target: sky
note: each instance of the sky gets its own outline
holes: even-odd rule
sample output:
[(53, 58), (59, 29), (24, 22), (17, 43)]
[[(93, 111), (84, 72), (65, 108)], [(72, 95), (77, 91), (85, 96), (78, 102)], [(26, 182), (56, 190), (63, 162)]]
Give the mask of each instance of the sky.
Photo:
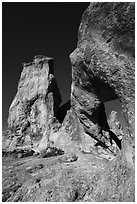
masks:
[(58, 86), (60, 90), (63, 102), (64, 103), (69, 100), (71, 80), (71, 66), (69, 56), (74, 49), (76, 48), (77, 44), (77, 34), (79, 25), (81, 20), (81, 16), (88, 6), (90, 4), (87, 2), (76, 2), (78, 3), (70, 2), (59, 3), (47, 2), (40, 3), (30, 2), (32, 3), (3, 2), (2, 5), (2, 126), (4, 130), (7, 126), (8, 110), (10, 105), (17, 91), (17, 87), (20, 76), (22, 69), (22, 62), (32, 62), (34, 55), (43, 55), (51, 57), (55, 59), (54, 66), (54, 71)]

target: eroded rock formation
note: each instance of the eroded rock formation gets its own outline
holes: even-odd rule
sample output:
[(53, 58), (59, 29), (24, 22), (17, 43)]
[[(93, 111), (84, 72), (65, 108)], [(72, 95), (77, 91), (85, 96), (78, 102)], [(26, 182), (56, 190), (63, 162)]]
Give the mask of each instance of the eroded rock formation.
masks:
[(51, 124), (54, 122), (58, 127), (58, 123), (55, 118), (57, 114), (58, 108), (61, 102), (61, 98), (54, 75), (53, 68), (53, 59), (48, 57), (40, 56), (36, 56), (33, 62), (29, 63), (23, 63), (23, 69), (18, 85), (18, 90), (16, 95), (9, 109), (8, 125), (11, 130), (15, 135), (14, 140), (13, 137), (9, 148), (15, 148), (16, 146), (29, 145), (34, 146), (35, 143), (41, 147), (45, 148), (49, 142), (49, 138), (51, 129)]
[[(77, 47), (70, 56), (72, 67), (72, 76), (71, 99), (71, 105), (78, 118), (83, 125), (84, 128), (87, 133), (103, 146), (111, 150), (111, 140), (115, 140), (113, 136), (115, 135), (110, 129), (106, 119), (103, 103), (113, 99), (119, 98), (122, 105), (123, 111), (127, 124), (128, 134), (123, 137), (122, 144), (127, 160), (133, 165), (134, 145), (134, 95), (135, 91), (134, 82), (134, 28), (134, 8), (134, 3), (109, 3), (93, 2), (84, 13), (82, 19), (79, 29), (78, 38), (79, 36)], [(109, 137), (106, 139), (101, 130), (109, 132)], [(118, 139), (119, 146), (120, 148), (120, 141)], [(99, 144), (95, 142), (95, 146)]]
[[(9, 149), (14, 149), (14, 154), (20, 158), (32, 155), (35, 150), (35, 157), (38, 153), (40, 158), (32, 157), (23, 161), (17, 160), (13, 161), (8, 158), (4, 164), (3, 201), (22, 201), (26, 202), (33, 201), (74, 202), (78, 201), (95, 202), (118, 201), (135, 202), (134, 175), (134, 100), (134, 40), (134, 3), (113, 3), (92, 2), (84, 13), (82, 19), (79, 29), (77, 47), (70, 56), (72, 67), (72, 75), (71, 96), (70, 101), (60, 107), (61, 99), (54, 76), (52, 65), (53, 59), (42, 56), (35, 57), (33, 62), (25, 64), (21, 76), (18, 86), (18, 91), (10, 107), (8, 122), (10, 130), (3, 141), (4, 145)], [(104, 102), (117, 98), (120, 100), (126, 122), (127, 134), (125, 133), (115, 111), (112, 111), (108, 119), (105, 112)], [(17, 146), (26, 146), (31, 146), (31, 151), (17, 149)], [(5, 150), (3, 155), (8, 155)], [(61, 154), (63, 156), (54, 157)], [(50, 159), (45, 159), (48, 157), (53, 157)]]
[[(9, 147), (15, 147), (16, 145), (29, 144), (34, 147), (36, 144), (41, 148), (45, 148), (47, 144), (54, 144), (59, 143), (55, 140), (62, 140), (60, 135), (67, 134), (70, 139), (82, 142), (76, 142), (83, 151), (99, 151), (103, 149), (114, 155), (116, 154), (114, 143), (120, 151), (122, 147), (126, 157), (131, 164), (134, 151), (134, 4), (130, 3), (91, 3), (87, 10), (84, 12), (81, 23), (79, 28), (77, 48), (71, 53), (70, 58), (72, 65), (72, 75), (71, 96), (70, 101), (60, 107), (61, 99), (54, 76), (53, 69), (53, 59), (37, 55), (32, 63), (25, 63), (18, 86), (18, 91), (10, 107), (9, 112), (8, 124), (10, 129), (15, 136), (6, 144), (10, 144)], [(123, 109), (123, 115), (125, 116), (128, 134), (119, 139), (118, 131), (113, 130), (112, 125), (107, 120), (105, 111), (104, 102), (117, 98), (119, 98)], [(62, 127), (59, 131), (60, 123), (62, 123)], [(55, 119), (58, 118), (59, 122)], [(51, 136), (51, 142), (49, 139)]]

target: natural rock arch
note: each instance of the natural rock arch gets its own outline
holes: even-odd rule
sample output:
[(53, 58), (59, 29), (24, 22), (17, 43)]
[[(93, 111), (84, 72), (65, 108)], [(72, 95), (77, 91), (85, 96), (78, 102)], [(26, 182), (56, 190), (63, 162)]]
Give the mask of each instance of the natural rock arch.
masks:
[[(93, 2), (84, 13), (82, 19), (79, 29), (77, 48), (71, 53), (70, 57), (72, 65), (72, 79), (71, 100), (71, 104), (74, 110), (83, 124), (84, 127), (88, 126), (90, 134), (97, 138), (99, 134), (99, 113), (103, 102), (117, 98), (120, 100), (127, 126), (127, 132), (129, 133), (124, 136), (122, 144), (124, 154), (128, 161), (133, 165), (134, 149), (134, 124), (135, 126), (134, 115), (135, 90), (134, 69), (134, 30), (135, 25), (134, 12), (134, 4), (126, 3), (109, 3)], [(124, 42), (126, 39), (129, 43)]]

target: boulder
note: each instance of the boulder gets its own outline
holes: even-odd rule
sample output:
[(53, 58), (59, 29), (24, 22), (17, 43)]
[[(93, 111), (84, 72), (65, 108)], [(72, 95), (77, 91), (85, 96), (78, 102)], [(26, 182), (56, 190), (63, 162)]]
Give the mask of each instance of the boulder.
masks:
[(61, 155), (65, 154), (64, 153), (64, 151), (55, 147), (47, 147), (46, 149), (41, 151), (39, 155), (39, 157), (44, 158), (51, 157)]

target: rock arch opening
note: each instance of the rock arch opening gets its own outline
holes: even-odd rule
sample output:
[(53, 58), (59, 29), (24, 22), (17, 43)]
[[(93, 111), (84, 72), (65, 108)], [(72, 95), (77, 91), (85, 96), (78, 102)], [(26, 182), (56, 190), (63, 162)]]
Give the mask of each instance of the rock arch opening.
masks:
[(127, 134), (126, 124), (124, 116), (123, 116), (121, 103), (119, 99), (113, 99), (115, 100), (111, 100), (104, 103), (105, 107), (105, 111), (107, 116), (107, 120), (109, 120), (112, 112), (113, 110), (113, 116), (115, 113), (115, 117), (118, 117), (113, 119), (118, 119), (118, 120), (120, 123), (122, 127), (124, 134)]
[[(114, 87), (110, 85), (110, 84), (103, 76), (97, 75), (93, 73), (91, 67), (89, 70), (89, 65), (82, 61), (78, 61), (76, 65), (73, 59), (73, 54), (71, 54), (71, 59), (73, 64), (74, 62), (74, 67), (77, 66), (77, 72), (75, 69), (72, 74), (73, 81), (72, 79), (72, 89), (71, 104), (79, 119), (86, 133), (95, 140), (94, 146), (96, 147), (101, 146), (102, 148), (110, 150), (110, 152), (117, 153), (117, 151), (121, 150), (122, 146), (122, 139), (119, 135), (119, 126), (115, 132), (114, 129), (115, 128), (111, 128), (111, 124), (113, 127), (112, 120), (112, 114), (109, 122), (107, 119), (105, 107), (105, 103), (119, 98), (115, 92), (115, 91)], [(114, 111), (113, 114), (114, 116)], [(73, 70), (73, 66), (72, 69)]]
[(124, 135), (128, 134), (127, 133), (126, 127), (126, 123), (124, 117), (122, 113), (122, 107), (119, 99), (118, 98), (116, 99), (105, 102), (104, 103), (105, 110), (107, 118), (107, 123), (108, 121), (109, 128), (114, 137), (114, 142), (118, 145), (119, 149), (122, 149), (122, 143), (121, 145)]
[[(126, 125), (125, 125), (123, 116), (122, 115), (122, 108), (120, 102), (120, 101), (114, 91), (109, 85), (99, 78), (97, 77), (95, 77), (92, 83), (92, 85), (94, 88), (94, 90), (101, 103), (99, 106), (99, 108), (98, 115), (95, 114), (97, 113), (96, 110), (93, 114), (93, 117), (97, 118), (97, 122), (99, 126), (101, 128), (99, 132), (103, 137), (106, 137), (106, 132), (110, 133), (109, 134), (109, 138), (108, 139), (111, 145), (119, 148), (120, 151), (122, 148), (122, 139), (124, 135), (123, 126), (126, 130)], [(98, 145), (102, 146), (102, 145), (99, 140), (95, 146), (99, 146)], [(117, 106), (117, 108), (114, 107)], [(120, 116), (120, 120), (119, 118)]]

